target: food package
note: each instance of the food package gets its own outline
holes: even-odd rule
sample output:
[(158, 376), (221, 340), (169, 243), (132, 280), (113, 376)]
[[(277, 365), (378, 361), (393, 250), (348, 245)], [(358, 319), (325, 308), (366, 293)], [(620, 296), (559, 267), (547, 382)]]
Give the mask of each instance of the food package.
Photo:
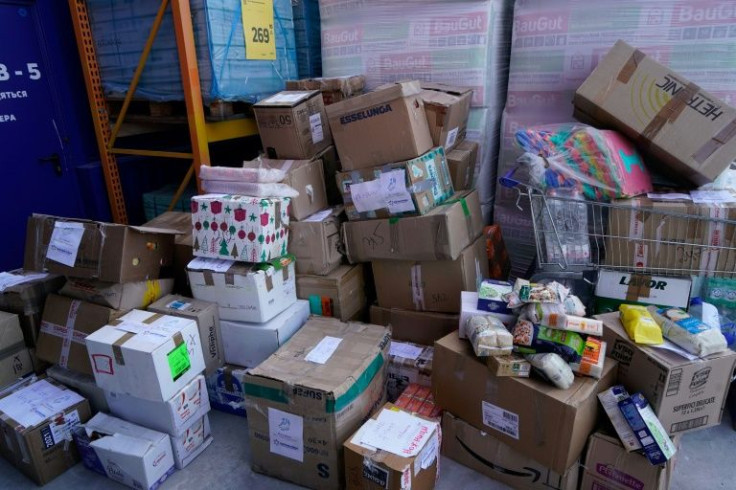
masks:
[(553, 353), (548, 353), (544, 354), (534, 354), (525, 356), (537, 373), (550, 382), (559, 388), (563, 389), (567, 389), (571, 387), (574, 381), (574, 375), (570, 366), (566, 363), (564, 359), (557, 354)]
[(565, 305), (560, 303), (531, 303), (522, 307), (520, 316), (536, 324), (561, 330), (564, 330), (599, 336), (603, 335), (603, 325), (601, 321), (572, 315), (566, 313)]
[(512, 292), (505, 295), (504, 299), (508, 304), (509, 308), (516, 308), (528, 303), (564, 303), (569, 294), (570, 290), (561, 284), (554, 281), (547, 284), (538, 283), (531, 283), (528, 280), (517, 278)]
[(647, 307), (639, 305), (630, 305), (622, 304), (619, 308), (621, 321), (630, 339), (638, 344), (649, 345), (658, 345), (664, 342), (661, 328), (648, 311)]
[(580, 334), (538, 326), (527, 320), (519, 320), (512, 331), (514, 348), (515, 351), (524, 354), (547, 353), (556, 353), (568, 362), (581, 362), (585, 343), (584, 339)]
[(470, 341), (473, 347), (475, 354), (480, 357), (493, 356), (498, 356), (511, 354), (513, 347), (513, 338), (500, 320), (494, 316), (476, 315), (469, 318), (464, 326), (466, 336)]
[(571, 363), (570, 366), (575, 373), (592, 377), (598, 379), (602, 376), (607, 343), (596, 337), (590, 336), (586, 338), (582, 358), (579, 362)]
[(619, 408), (618, 403), (629, 398), (629, 394), (626, 390), (623, 385), (616, 385), (598, 394), (598, 398), (624, 447), (627, 452), (637, 451), (641, 449), (641, 444)]
[(586, 310), (585, 306), (582, 302), (577, 296), (571, 294), (563, 301), (564, 309), (566, 314), (583, 317), (586, 316)]
[(684, 311), (677, 308), (665, 308), (659, 309), (655, 306), (646, 307), (662, 330), (664, 337), (686, 350), (700, 357), (724, 351), (728, 348), (726, 339), (720, 331), (710, 327)]

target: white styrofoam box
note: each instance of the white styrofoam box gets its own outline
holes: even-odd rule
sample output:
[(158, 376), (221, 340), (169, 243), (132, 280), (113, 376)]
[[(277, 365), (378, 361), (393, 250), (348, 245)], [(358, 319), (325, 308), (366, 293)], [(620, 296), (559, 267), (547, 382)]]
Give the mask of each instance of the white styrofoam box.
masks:
[(171, 437), (171, 442), (174, 455), (175, 464), (177, 469), (182, 469), (189, 464), (210, 445), (213, 441), (211, 434), (209, 419), (207, 415), (205, 415), (196, 419), (190, 424), (178, 435)]

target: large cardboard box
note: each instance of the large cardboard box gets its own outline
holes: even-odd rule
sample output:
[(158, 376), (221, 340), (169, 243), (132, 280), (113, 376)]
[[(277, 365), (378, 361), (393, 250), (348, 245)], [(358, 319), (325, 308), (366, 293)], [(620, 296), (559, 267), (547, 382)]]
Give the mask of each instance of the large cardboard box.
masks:
[(479, 282), (488, 275), (488, 262), (486, 256), (485, 240), (481, 237), (463, 251), (455, 261), (424, 261), (420, 262), (391, 260), (379, 260), (372, 263), (379, 306), (386, 308), (398, 308), (412, 310), (451, 313), (459, 313), (461, 309), (461, 291), (476, 290)]
[(350, 75), (352, 76), (321, 78), (315, 78), (296, 80), (286, 80), (286, 90), (317, 90), (321, 91), (325, 106), (329, 105), (354, 96), (362, 94), (365, 87), (365, 75)]
[(433, 345), (435, 341), (458, 329), (459, 321), (458, 315), (427, 312), (422, 312), (392, 308), (383, 308), (373, 304), (370, 308), (370, 322), (379, 325), (391, 326), (392, 332), (392, 339), (416, 343), (422, 345)]
[(149, 227), (177, 230), (178, 233), (175, 238), (174, 257), (171, 274), (175, 280), (175, 287), (174, 291), (180, 294), (191, 296), (191, 292), (189, 288), (186, 273), (186, 265), (192, 260), (193, 256), (192, 243), (193, 245), (193, 232), (191, 214), (190, 212), (172, 211), (167, 211), (143, 225)]
[(610, 270), (600, 270), (595, 290), (595, 309), (597, 313), (617, 312), (621, 304), (634, 304), (676, 307), (687, 310), (689, 306), (692, 283), (690, 278), (684, 277), (659, 276)]
[(404, 217), (400, 219), (383, 219), (356, 221), (349, 221), (343, 224), (343, 238), (346, 256), (350, 262), (367, 262), (380, 259), (403, 260), (453, 260), (482, 233), (483, 219), (477, 192), (473, 191), (455, 194), (446, 202), (423, 216)]
[(253, 106), (255, 116), (264, 150), (269, 158), (288, 159), (309, 159), (328, 146), (332, 144), (332, 137), (321, 93), (317, 91), (283, 91), (260, 101)]
[(172, 264), (175, 230), (128, 226), (117, 224), (33, 214), (28, 221), (24, 265), (24, 270), (41, 271), (46, 269), (50, 272), (76, 278), (93, 278), (103, 281), (120, 283), (158, 278), (161, 268)]
[(399, 216), (424, 215), (451, 197), (454, 191), (443, 147), (435, 147), (428, 152), (411, 160), (385, 164), (381, 166), (341, 172), (336, 175), (337, 184), (343, 196), (346, 214), (349, 220), (384, 218)]
[(390, 331), (383, 327), (358, 323), (343, 323), (333, 318), (312, 317), (307, 324), (271, 357), (246, 375), (246, 404), (254, 471), (316, 489), (338, 489), (344, 484), (343, 443), (385, 399), (385, 383)]
[(595, 316), (604, 322), (604, 339), (608, 346), (607, 355), (618, 361), (618, 382), (623, 385), (629, 393), (641, 392), (648, 401), (668, 434), (674, 435), (719, 425), (725, 407), (727, 395), (736, 364), (736, 352), (729, 350), (693, 361), (667, 350), (635, 344), (628, 336), (620, 322), (618, 312)]
[(63, 368), (57, 365), (52, 365), (46, 371), (47, 376), (70, 388), (78, 393), (88, 400), (92, 413), (103, 412), (109, 412), (104, 390), (97, 386), (93, 375), (80, 373)]
[(340, 232), (343, 219), (343, 207), (339, 206), (316, 213), (302, 221), (295, 221), (290, 224), (290, 237), (288, 245), (288, 252), (296, 257), (296, 274), (304, 274), (327, 275), (338, 267), (342, 262), (343, 257), (342, 253), (343, 245)]
[(89, 359), (85, 342), (86, 337), (109, 323), (123, 313), (103, 306), (54, 294), (50, 294), (47, 298), (36, 349), (36, 356), (41, 360), (82, 373), (91, 375), (93, 371)]
[(599, 415), (597, 394), (611, 386), (616, 380), (616, 363), (607, 359), (601, 380), (585, 377), (576, 377), (572, 386), (564, 391), (540, 379), (513, 377), (497, 377), (491, 374), (484, 360), (476, 357), (469, 342), (459, 338), (457, 333), (453, 333), (435, 343), (434, 365), (450, 368), (435, 370), (432, 377), (433, 389), (437, 405), (463, 419), (476, 428), (488, 432), (504, 444), (559, 474), (564, 474), (580, 457), (589, 435), (595, 428)]
[(342, 265), (326, 276), (308, 275), (297, 275), (296, 284), (298, 298), (308, 301), (311, 314), (338, 318), (344, 322), (354, 318), (366, 308), (365, 282), (363, 264), (358, 264), (352, 266)]
[(138, 310), (132, 311), (86, 337), (86, 343), (96, 382), (104, 390), (125, 394), (153, 401), (168, 401), (205, 369), (197, 325), (193, 320)]
[(643, 490), (665, 490), (669, 489), (675, 461), (671, 460), (665, 465), (659, 466), (651, 465), (645, 456), (638, 453), (627, 453), (616, 436), (609, 436), (599, 431), (590, 436), (584, 463), (580, 490), (625, 490), (633, 488)]
[(245, 401), (245, 380), (247, 368), (227, 364), (218, 369), (216, 373), (207, 377), (207, 385), (210, 401), (211, 408), (244, 417), (246, 416)]
[(578, 476), (578, 462), (576, 461), (565, 471), (561, 473), (556, 472), (526, 455), (510, 447), (495, 437), (496, 433), (478, 429), (452, 414), (446, 411), (442, 420), (442, 454), (476, 471), (516, 489), (531, 490), (577, 490)]
[(70, 278), (59, 292), (62, 295), (118, 310), (144, 309), (163, 296), (171, 293), (174, 285), (174, 279), (161, 279), (124, 283), (109, 283), (92, 280)]
[(323, 163), (321, 159), (314, 159), (310, 161), (294, 161), (283, 182), (298, 191), (299, 195), (291, 200), (289, 211), (291, 217), (295, 220), (302, 220), (328, 207), (327, 197), (326, 193)]
[[(440, 429), (437, 421), (401, 410), (390, 402), (370, 417), (373, 422), (382, 417), (386, 417), (385, 421), (389, 427), (395, 427), (395, 431), (387, 430), (382, 441), (394, 445), (393, 451), (373, 447), (362, 442), (362, 437), (370, 428), (368, 422), (344, 443), (344, 453), (346, 480), (346, 489), (353, 490), (380, 489), (399, 490), (410, 488), (417, 490), (433, 490), (439, 475)], [(408, 445), (401, 439), (402, 429), (412, 430), (417, 424), (420, 428), (413, 442), (417, 447), (417, 454), (412, 456), (403, 455), (399, 448), (408, 449)]]
[(325, 180), (325, 185), (328, 203), (331, 206), (342, 205), (342, 197), (336, 182), (336, 174), (343, 169), (339, 161), (337, 152), (334, 144), (330, 146), (315, 156), (314, 159), (321, 159), (323, 163), (323, 167)]
[(423, 90), (421, 97), (424, 103), (430, 131), (435, 146), (443, 146), (448, 152), (465, 139), (472, 93), (472, 88), (460, 87), (438, 83), (423, 82), (420, 86)]
[(329, 105), (327, 111), (329, 122), (343, 169), (347, 171), (373, 167), (392, 162), (405, 161), (422, 155), (433, 146), (425, 111), (421, 96), (422, 90), (419, 83), (415, 81), (384, 85), (372, 92)]
[(84, 427), (74, 431), (74, 440), (79, 449), (84, 464), (87, 468), (126, 486), (142, 490), (154, 490), (175, 471), (174, 459), (170, 437), (166, 434), (145, 428), (103, 413), (97, 413)]
[(254, 367), (258, 365), (274, 353), (279, 347), (285, 343), (302, 327), (309, 317), (309, 305), (307, 301), (298, 300), (273, 318), (264, 323), (252, 323), (225, 321), (221, 322), (225, 359), (228, 364), (247, 367)]
[(226, 320), (261, 323), (265, 322), (274, 317), (296, 301), (295, 274), (293, 257), (285, 256), (267, 263), (252, 264), (228, 261), (214, 261), (196, 259), (190, 263), (187, 270), (193, 295), (196, 299), (218, 303), (221, 320)]
[(176, 469), (182, 469), (187, 466), (208, 447), (212, 444), (213, 440), (208, 415), (205, 415), (193, 421), (179, 434), (171, 437), (171, 441)]
[(20, 325), (18, 315), (0, 311), (0, 388), (10, 384), (18, 378), (30, 373), (34, 370), (28, 349), (25, 346), (23, 335)]
[(233, 260), (256, 263), (270, 261), (287, 254), (289, 216), (288, 209), (290, 198), (260, 198), (234, 195), (216, 194), (207, 194), (192, 197), (193, 252), (194, 256)]
[(576, 119), (610, 127), (621, 131), (645, 147), (650, 154), (661, 161), (665, 170), (673, 171), (699, 185), (711, 182), (736, 158), (736, 110), (683, 77), (623, 41), (619, 40), (575, 93), (573, 100)]
[(203, 353), (206, 374), (211, 374), (224, 364), (225, 360), (223, 341), (221, 330), (218, 304), (210, 302), (198, 300), (182, 296), (169, 295), (150, 305), (148, 310), (154, 312), (177, 317), (188, 318), (196, 321), (199, 331), (199, 335)]
[(395, 402), (405, 389), (412, 383), (427, 387), (431, 386), (432, 366), (434, 347), (402, 342), (398, 342), (394, 339), (391, 344), (389, 355), (387, 394), (389, 402)]
[(468, 189), (472, 189), (479, 147), (478, 143), (468, 140), (464, 140), (458, 144), (451, 150), (447, 152), (447, 161), (454, 188), (456, 191)]
[(0, 430), (3, 436), (0, 440), (0, 454), (14, 466), (39, 485), (46, 484), (79, 462), (79, 456), (75, 444), (70, 444), (71, 438), (70, 430), (79, 424), (87, 422), (91, 415), (87, 401), (79, 395), (53, 380), (39, 380), (8, 394), (0, 395)]

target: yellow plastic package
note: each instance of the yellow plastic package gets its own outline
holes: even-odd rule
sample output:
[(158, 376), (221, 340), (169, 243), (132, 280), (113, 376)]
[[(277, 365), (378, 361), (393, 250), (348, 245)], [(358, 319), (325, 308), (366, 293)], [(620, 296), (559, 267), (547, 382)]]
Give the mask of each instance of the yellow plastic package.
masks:
[(664, 342), (661, 328), (651, 315), (645, 306), (621, 304), (619, 308), (621, 321), (625, 329), (631, 340), (638, 344), (653, 345), (661, 344)]

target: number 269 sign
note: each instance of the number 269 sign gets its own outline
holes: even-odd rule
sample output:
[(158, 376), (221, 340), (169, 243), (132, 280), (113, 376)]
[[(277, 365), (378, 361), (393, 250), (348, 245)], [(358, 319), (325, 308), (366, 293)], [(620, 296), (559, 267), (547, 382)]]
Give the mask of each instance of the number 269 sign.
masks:
[(255, 60), (276, 60), (276, 45), (274, 33), (274, 17), (273, 0), (241, 0), (243, 25), (245, 41), (246, 55), (246, 59)]

